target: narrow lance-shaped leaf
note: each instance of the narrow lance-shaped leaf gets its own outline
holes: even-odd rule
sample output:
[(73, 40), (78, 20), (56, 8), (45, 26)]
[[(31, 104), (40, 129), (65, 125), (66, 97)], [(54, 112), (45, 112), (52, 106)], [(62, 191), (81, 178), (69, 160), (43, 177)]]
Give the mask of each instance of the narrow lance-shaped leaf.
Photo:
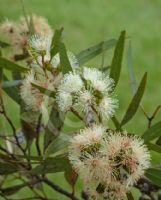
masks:
[(60, 61), (61, 69), (61, 70), (63, 73), (64, 74), (70, 72), (68, 71), (72, 71), (72, 68), (68, 58), (67, 52), (65, 46), (61, 41), (59, 44)]
[(53, 154), (63, 149), (67, 149), (69, 141), (69, 137), (70, 138), (68, 135), (64, 134), (60, 134), (58, 137), (49, 144), (45, 152), (46, 157), (50, 155), (51, 154)]
[(147, 142), (156, 138), (160, 136), (161, 136), (161, 121), (157, 123), (150, 128), (145, 131), (143, 135), (144, 136), (142, 136), (145, 141), (146, 142)]
[(156, 152), (161, 153), (161, 146), (156, 144), (154, 144), (150, 142), (149, 141), (146, 145), (148, 146), (148, 150), (149, 149)]
[(10, 46), (11, 45), (5, 42), (1, 41), (0, 42), (0, 48), (5, 48)]
[(154, 184), (159, 186), (160, 188), (161, 186), (161, 169), (151, 168), (150, 168), (146, 171), (145, 175), (149, 180), (150, 178), (150, 182), (151, 180)]
[(31, 173), (35, 174), (39, 174), (54, 173), (66, 171), (69, 167), (70, 166), (69, 164), (69, 160), (68, 160), (66, 155), (61, 155), (51, 158), (49, 158), (45, 160), (39, 165), (34, 168), (31, 172)]
[(82, 65), (93, 58), (100, 54), (104, 51), (110, 49), (115, 46), (115, 45), (117, 41), (116, 39), (109, 39), (111, 40), (104, 41), (98, 44), (84, 50), (77, 54), (76, 56), (80, 65)]
[(136, 80), (135, 76), (134, 69), (132, 61), (132, 55), (131, 44), (129, 41), (129, 46), (127, 54), (127, 64), (129, 73), (130, 81), (131, 86), (133, 95), (136, 93), (137, 87)]
[(64, 123), (64, 120), (65, 114), (60, 112), (55, 105), (52, 108), (47, 126), (45, 131), (44, 142), (44, 149), (46, 149), (51, 142), (59, 136), (60, 132), (61, 129)]
[(18, 64), (7, 59), (2, 57), (0, 57), (0, 68), (4, 68), (12, 71), (27, 72), (29, 69), (29, 68), (19, 65)]
[(132, 119), (132, 118), (135, 114), (139, 106), (141, 100), (144, 93), (145, 88), (147, 79), (147, 73), (145, 73), (140, 83), (136, 93), (135, 94), (132, 99), (131, 103), (130, 103), (126, 112), (121, 123), (121, 126), (125, 125), (128, 121)]
[(115, 83), (115, 87), (116, 86), (119, 80), (120, 75), (121, 71), (122, 61), (124, 48), (125, 38), (126, 32), (124, 31), (122, 31), (118, 41), (115, 48), (114, 55), (112, 61), (110, 75), (110, 77), (114, 79)]
[[(20, 97), (18, 88), (15, 86), (11, 86), (13, 87), (3, 87), (2, 89), (6, 92), (8, 96), (12, 98), (16, 103), (20, 104)], [(3, 76), (3, 81), (4, 79), (3, 83), (7, 81), (9, 82), (8, 78), (4, 75)]]
[(20, 85), (22, 81), (20, 80), (14, 80), (10, 81), (4, 81), (2, 85), (2, 88), (8, 88), (16, 86), (19, 86)]
[(33, 21), (33, 16), (31, 14), (29, 24), (29, 34), (31, 35), (35, 34), (35, 29)]
[(48, 89), (46, 89), (46, 88), (32, 82), (33, 83), (31, 83), (33, 87), (37, 89), (42, 93), (46, 95), (54, 98), (55, 96), (55, 92)]
[(134, 198), (131, 192), (127, 192), (127, 194), (126, 195), (128, 200), (134, 200)]
[(8, 163), (0, 162), (0, 175), (6, 175), (14, 173), (18, 171), (18, 168), (14, 165)]
[(54, 35), (52, 41), (50, 53), (51, 53), (51, 57), (55, 56), (59, 51), (59, 44), (61, 40), (63, 29), (62, 27), (61, 29), (57, 30), (55, 30)]

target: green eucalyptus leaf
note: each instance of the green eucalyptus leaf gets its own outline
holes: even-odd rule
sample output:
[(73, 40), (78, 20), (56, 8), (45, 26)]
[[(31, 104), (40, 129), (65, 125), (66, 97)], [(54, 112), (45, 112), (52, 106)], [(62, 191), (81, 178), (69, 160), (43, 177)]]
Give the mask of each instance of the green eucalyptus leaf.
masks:
[(29, 33), (30, 35), (34, 35), (35, 33), (35, 29), (33, 21), (33, 16), (31, 14), (29, 24)]
[(157, 123), (150, 128), (146, 130), (143, 134), (143, 136), (142, 136), (145, 141), (146, 142), (150, 141), (160, 136), (161, 136), (161, 121)]
[(1, 162), (0, 163), (0, 175), (6, 175), (14, 173), (18, 171), (18, 169), (15, 165), (7, 163)]
[(160, 187), (161, 187), (161, 169), (153, 168), (148, 168), (150, 169), (146, 170), (145, 175), (149, 180), (150, 178), (150, 182), (151, 181), (156, 185)]
[(61, 155), (51, 158), (49, 158), (45, 160), (39, 165), (34, 168), (31, 172), (35, 174), (41, 174), (54, 173), (66, 171), (69, 167), (69, 161), (67, 157), (67, 155)]
[(140, 104), (142, 97), (144, 93), (146, 83), (147, 79), (147, 73), (145, 73), (142, 79), (136, 92), (131, 101), (125, 114), (121, 123), (121, 126), (125, 125), (128, 121), (130, 121), (135, 114)]
[[(8, 96), (12, 98), (17, 104), (20, 104), (20, 97), (18, 88), (15, 86), (11, 86), (13, 87), (3, 87), (3, 90), (6, 92)], [(3, 76), (4, 83), (6, 81), (9, 81), (7, 77), (4, 75)]]
[(60, 134), (58, 137), (49, 144), (45, 152), (46, 157), (50, 155), (51, 154), (53, 154), (63, 149), (63, 150), (66, 149), (67, 149), (70, 137), (69, 136), (64, 134)]
[(45, 130), (44, 143), (44, 149), (46, 149), (51, 142), (59, 136), (61, 128), (63, 127), (64, 122), (65, 114), (59, 111), (55, 105), (52, 108), (47, 126)]
[(115, 83), (115, 87), (116, 86), (119, 80), (120, 76), (122, 63), (123, 55), (124, 48), (125, 38), (126, 32), (124, 31), (122, 31), (117, 43), (114, 51), (114, 55), (112, 61), (110, 73), (110, 77), (114, 79)]
[(1, 193), (6, 196), (12, 195), (16, 193), (22, 189), (23, 187), (24, 189), (24, 184), (20, 184), (20, 185), (11, 186), (6, 188), (1, 188)]
[(161, 146), (161, 136), (157, 139), (156, 144), (160, 146)]
[(127, 55), (127, 64), (129, 73), (130, 81), (131, 86), (133, 95), (135, 94), (137, 90), (137, 86), (136, 81), (134, 70), (132, 59), (132, 53), (131, 44), (129, 41), (129, 45)]
[(13, 71), (26, 72), (30, 69), (29, 68), (22, 66), (18, 64), (3, 57), (0, 57), (0, 68), (2, 68)]
[(127, 192), (126, 195), (128, 200), (134, 200), (134, 198), (131, 192)]
[(62, 27), (61, 29), (55, 30), (54, 35), (52, 41), (50, 53), (51, 53), (51, 57), (54, 57), (59, 51), (59, 45), (61, 41), (63, 29)]
[(16, 86), (19, 86), (21, 84), (22, 80), (14, 80), (10, 81), (3, 81), (2, 88), (8, 88)]
[(0, 48), (5, 48), (10, 46), (11, 45), (5, 42), (1, 41), (0, 42)]
[(77, 54), (76, 56), (80, 65), (82, 65), (93, 58), (100, 54), (104, 51), (110, 49), (115, 46), (115, 45), (117, 41), (116, 39), (109, 39), (111, 40), (104, 41), (98, 44), (84, 50)]
[(146, 144), (149, 149), (150, 150), (160, 153), (161, 153), (161, 146), (156, 144), (154, 144), (150, 142), (149, 142)]
[(60, 41), (59, 46), (60, 60), (61, 70), (63, 74), (68, 73), (70, 71), (72, 71), (72, 68), (70, 63), (68, 57), (65, 45), (61, 42)]
[(46, 89), (46, 88), (32, 82), (33, 83), (31, 83), (33, 87), (37, 89), (42, 93), (48, 96), (55, 98), (55, 92), (48, 89)]

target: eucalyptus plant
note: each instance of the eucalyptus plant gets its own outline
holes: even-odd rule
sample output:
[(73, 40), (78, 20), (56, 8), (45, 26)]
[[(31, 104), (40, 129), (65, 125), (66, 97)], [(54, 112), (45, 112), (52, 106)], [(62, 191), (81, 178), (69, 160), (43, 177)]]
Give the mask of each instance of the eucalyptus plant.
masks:
[[(125, 31), (122, 31), (118, 39), (111, 39), (100, 43), (84, 50), (77, 54), (68, 51), (63, 41), (63, 28), (52, 31), (46, 20), (34, 15), (33, 17), (29, 17), (21, 18), (19, 23), (12, 23), (8, 21), (1, 25), (1, 30), (6, 33), (11, 40), (11, 44), (0, 41), (1, 50), (0, 63), (0, 114), (4, 117), (6, 124), (10, 127), (10, 131), (0, 135), (0, 196), (4, 199), (9, 200), (14, 199), (14, 194), (19, 193), (21, 189), (28, 187), (34, 195), (23, 199), (56, 199), (49, 196), (43, 187), (46, 185), (67, 198), (72, 200), (85, 199), (99, 199), (120, 200), (124, 199), (133, 200), (134, 198), (132, 191), (134, 187), (140, 190), (140, 199), (144, 200), (149, 199), (160, 199), (159, 195), (161, 184), (161, 171), (158, 160), (158, 166), (152, 166), (151, 161), (151, 151), (155, 151), (161, 154), (161, 121), (153, 125), (152, 122), (161, 107), (158, 105), (152, 116), (148, 115), (141, 103), (145, 89), (147, 80), (147, 73), (144, 74), (138, 86), (135, 81), (131, 56), (131, 48), (129, 45), (128, 54), (128, 65), (132, 86), (133, 96), (121, 120), (115, 115), (115, 110), (119, 110), (119, 98), (117, 95), (116, 89), (119, 85), (125, 42), (128, 42)], [(141, 109), (148, 122), (148, 128), (140, 137), (135, 133), (131, 133), (123, 127), (131, 121), (139, 108)], [(114, 47), (114, 53), (110, 66), (104, 67), (99, 66), (95, 67), (85, 65), (85, 63), (97, 56), (103, 54)], [(20, 110), (19, 115), (20, 121), (18, 130), (8, 114), (9, 107), (5, 107), (5, 98), (11, 98), (19, 106)], [(71, 187), (70, 191), (64, 188), (51, 179), (50, 174), (64, 172), (64, 181), (67, 181)], [(9, 59), (3, 56), (4, 48), (14, 45), (13, 59)], [(19, 180), (19, 184), (13, 184), (8, 186), (8, 177), (14, 177)], [(82, 190), (81, 194), (77, 194), (77, 182), (79, 178), (82, 182)], [(70, 124), (72, 128), (69, 134), (64, 131), (66, 124)], [(14, 53), (17, 47), (21, 49), (21, 54)], [(8, 70), (12, 75), (8, 79)], [(113, 121), (113, 126), (108, 122)], [(70, 122), (68, 116), (72, 116)], [(7, 93), (7, 97), (3, 95)]]

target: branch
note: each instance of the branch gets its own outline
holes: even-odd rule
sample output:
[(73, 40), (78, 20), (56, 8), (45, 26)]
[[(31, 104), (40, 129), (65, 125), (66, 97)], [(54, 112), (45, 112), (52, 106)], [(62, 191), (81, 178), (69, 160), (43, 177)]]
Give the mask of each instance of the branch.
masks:
[(25, 187), (30, 187), (40, 182), (41, 182), (41, 180), (37, 180), (39, 179), (32, 181), (17, 185), (6, 188), (0, 188), (0, 195), (3, 195), (1, 196), (12, 194), (20, 190)]
[(13, 124), (11, 120), (8, 116), (5, 109), (2, 97), (0, 97), (0, 101), (1, 105), (0, 103), (2, 110), (0, 112), (5, 118), (10, 126), (13, 132), (14, 137), (16, 141), (17, 146), (18, 146), (24, 155), (26, 156), (25, 150), (23, 149), (19, 142), (19, 140), (16, 134), (16, 129)]
[(83, 118), (75, 109), (71, 107), (70, 111), (76, 115), (83, 123), (85, 123)]
[(40, 130), (41, 126), (42, 114), (39, 115), (37, 126), (36, 129), (36, 142), (35, 143), (38, 155), (41, 156), (41, 152), (39, 144), (39, 142)]
[(73, 200), (79, 200), (77, 197), (73, 196), (73, 193), (71, 193), (65, 190), (59, 186), (52, 182), (48, 179), (46, 178), (42, 178), (41, 180), (56, 191), (69, 198)]

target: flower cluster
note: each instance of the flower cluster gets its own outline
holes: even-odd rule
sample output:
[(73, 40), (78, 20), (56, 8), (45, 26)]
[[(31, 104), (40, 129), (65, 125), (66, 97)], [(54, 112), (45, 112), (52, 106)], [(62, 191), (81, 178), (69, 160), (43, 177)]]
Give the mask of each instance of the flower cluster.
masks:
[(81, 130), (79, 134), (75, 135), (71, 140), (71, 144), (69, 148), (69, 158), (71, 163), (75, 170), (80, 176), (83, 180), (85, 184), (89, 186), (89, 194), (93, 199), (97, 199), (97, 197), (103, 197), (104, 199), (115, 200), (121, 200), (132, 185), (143, 175), (145, 170), (149, 167), (150, 163), (150, 155), (146, 147), (141, 139), (135, 136), (130, 136), (126, 133), (114, 132), (107, 130), (101, 125), (93, 124), (92, 126)]
[(31, 70), (23, 82), (21, 89), (21, 96), (28, 108), (32, 108), (32, 110), (41, 110), (41, 106), (47, 98), (44, 94), (40, 93), (40, 92), (37, 88), (33, 88), (33, 82), (47, 89), (50, 89), (56, 93), (56, 102), (61, 112), (67, 112), (72, 108), (84, 113), (92, 112), (93, 114), (98, 115), (100, 121), (108, 120), (112, 116), (114, 112), (117, 107), (117, 100), (113, 96), (113, 88), (114, 82), (109, 76), (104, 74), (96, 68), (90, 68), (84, 67), (80, 70), (77, 58), (73, 53), (67, 51), (67, 55), (72, 69), (73, 70), (67, 73), (68, 74), (63, 75), (59, 66), (61, 65), (59, 52), (53, 57), (51, 56), (52, 40), (52, 35), (33, 35), (29, 40), (29, 46), (28, 50), (31, 56), (31, 61), (30, 66)]
[(95, 68), (90, 68), (84, 67), (82, 71), (82, 72), (77, 73), (73, 72), (73, 73), (66, 74), (62, 80), (60, 85), (58, 89), (58, 93), (57, 102), (59, 106), (59, 108), (63, 111), (68, 111), (72, 107), (86, 113), (90, 111), (92, 111), (98, 114), (102, 120), (105, 120), (110, 118), (114, 113), (116, 107), (117, 109), (117, 101), (113, 96), (112, 92), (114, 83), (112, 79), (107, 75), (105, 76), (102, 72)]
[[(28, 50), (30, 54), (31, 58), (30, 69), (28, 74), (27, 72), (25, 79), (23, 80), (20, 92), (21, 93), (21, 97), (24, 101), (27, 109), (31, 109), (35, 111), (39, 111), (41, 112), (43, 107), (48, 106), (51, 99), (50, 97), (45, 94), (44, 94), (37, 88), (35, 88), (34, 84), (35, 84), (41, 87), (45, 90), (45, 89), (50, 91), (56, 93), (57, 89), (60, 84), (60, 82), (62, 79), (62, 74), (59, 68), (60, 64), (60, 57), (59, 53), (52, 57), (50, 53), (50, 51), (52, 47), (52, 35), (41, 35), (43, 36), (37, 35), (33, 35), (29, 40), (29, 46)], [(70, 64), (73, 69), (73, 71), (78, 68), (78, 62), (74, 54), (70, 52), (67, 52)]]
[(1, 24), (0, 29), (3, 33), (7, 34), (13, 45), (22, 48), (20, 49), (24, 49), (27, 47), (28, 43), (28, 39), (30, 35), (30, 31), (31, 25), (32, 23), (35, 34), (40, 35), (38, 36), (51, 35), (53, 34), (53, 32), (47, 20), (43, 17), (35, 15), (32, 16), (22, 17), (21, 17), (17, 23), (15, 22), (10, 21), (7, 19)]
[(44, 107), (48, 105), (49, 98), (48, 96), (41, 93), (38, 89), (33, 86), (33, 84), (35, 84), (44, 88), (48, 90), (53, 91), (55, 90), (55, 81), (51, 72), (47, 71), (46, 74), (42, 69), (38, 69), (40, 70), (38, 71), (31, 70), (23, 81), (23, 83), (21, 87), (21, 97), (24, 101), (26, 105), (26, 108), (30, 108), (34, 111), (42, 111)]

